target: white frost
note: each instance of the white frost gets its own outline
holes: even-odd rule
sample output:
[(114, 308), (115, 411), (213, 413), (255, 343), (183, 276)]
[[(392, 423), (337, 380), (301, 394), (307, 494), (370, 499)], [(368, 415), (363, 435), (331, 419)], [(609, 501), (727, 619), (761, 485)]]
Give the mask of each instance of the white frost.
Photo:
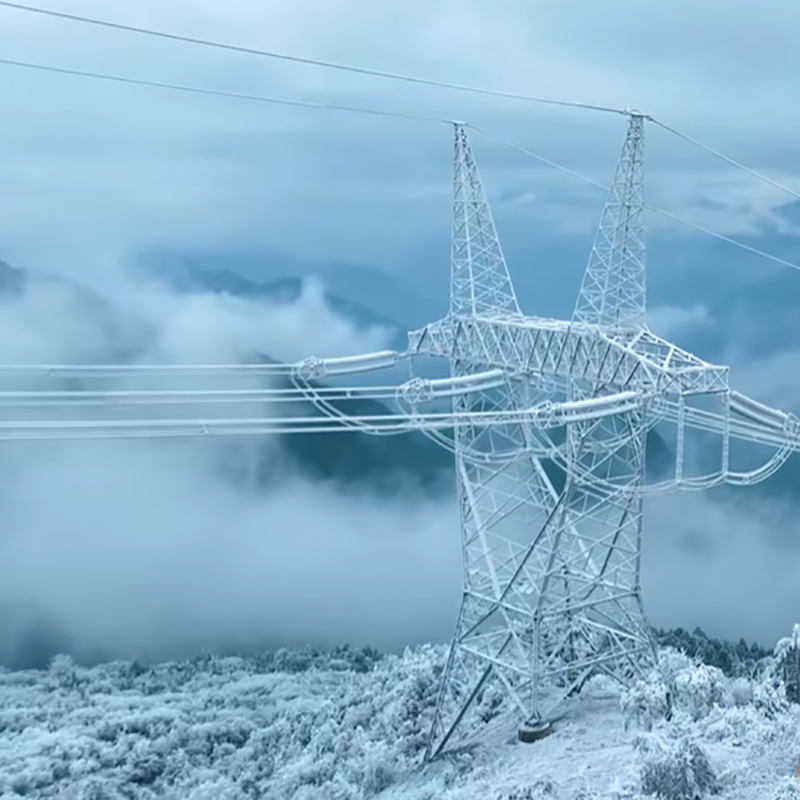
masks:
[[(666, 800), (711, 796), (740, 800), (799, 796), (795, 774), (800, 757), (800, 713), (786, 702), (767, 707), (757, 701), (768, 681), (729, 680), (717, 671), (668, 651), (652, 680), (622, 694), (605, 678), (591, 680), (551, 736), (533, 745), (520, 745), (507, 733), (488, 736), (478, 748), (455, 759), (419, 767), (446, 650), (431, 645), (380, 659), (374, 653), (344, 649), (326, 655), (294, 650), (256, 658), (209, 657), (145, 667), (133, 662), (117, 662), (87, 669), (59, 656), (47, 671), (0, 672), (0, 799), (54, 797), (77, 800), (165, 797), (195, 800), (295, 799), (352, 800), (377, 796), (413, 800), (587, 800), (644, 798), (647, 789)], [(669, 722), (660, 717), (669, 688), (675, 709)]]

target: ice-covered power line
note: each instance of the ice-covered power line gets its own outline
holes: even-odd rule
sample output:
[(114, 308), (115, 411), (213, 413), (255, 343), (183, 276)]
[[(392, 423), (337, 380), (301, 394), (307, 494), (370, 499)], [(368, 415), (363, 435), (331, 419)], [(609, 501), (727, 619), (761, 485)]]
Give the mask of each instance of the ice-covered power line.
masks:
[(380, 109), (273, 97), (183, 85), (179, 84), (141, 79), (104, 73), (80, 70), (17, 60), (0, 58), (0, 65), (68, 76), (85, 78), (108, 82), (187, 93), (191, 94), (226, 98), (282, 106), (343, 112), (408, 120), (410, 121), (452, 124), (453, 120)]
[[(550, 98), (449, 82), (440, 80), (357, 66), (272, 51), (165, 31), (153, 28), (120, 23), (105, 19), (55, 10), (9, 0), (0, 0), (0, 7), (98, 27), (178, 42), (343, 72), (408, 83), (538, 104), (625, 115), (638, 112), (606, 105)], [(420, 119), (409, 115), (340, 106), (308, 103), (261, 97), (238, 93), (179, 86), (172, 84), (137, 80), (7, 60), (3, 63), (71, 74), (196, 93), (271, 103), (312, 107), (324, 107), (370, 114)], [(796, 199), (800, 199), (799, 192), (730, 157), (671, 126), (654, 116), (643, 114), (644, 118), (690, 144), (742, 171), (788, 194)], [(700, 232), (706, 232), (697, 226), (689, 226)], [(756, 255), (759, 250), (745, 246)], [(721, 236), (724, 241), (733, 241)], [(778, 263), (787, 263), (775, 258)]]
[(218, 49), (287, 62), (390, 80), (451, 90), (547, 105), (589, 110), (608, 113), (625, 114), (626, 110), (602, 105), (542, 97), (448, 82), (440, 80), (402, 74), (383, 70), (373, 69), (282, 53), (168, 32), (146, 27), (129, 25), (93, 17), (68, 13), (26, 4), (0, 0), (0, 7), (18, 10), (103, 28), (117, 30), (172, 41)]
[[(332, 111), (406, 120), (416, 122), (452, 125), (456, 124), (454, 120), (382, 109), (298, 100), (240, 93), (108, 74), (0, 58), (0, 66), (6, 66), (122, 84), (180, 92), (203, 96), (209, 96), (248, 101), (280, 106)], [(647, 204), (646, 208), (651, 211), (697, 232), (727, 243), (772, 262), (800, 271), (800, 265), (791, 262), (684, 219), (663, 209)], [(606, 186), (563, 165), (469, 123), (463, 123), (472, 129), (545, 165), (553, 168), (596, 188), (606, 191)], [(737, 167), (788, 192), (792, 191), (720, 154), (710, 151)], [(657, 123), (671, 132), (677, 133), (661, 123)], [(653, 118), (643, 115), (648, 121), (656, 122)], [(693, 143), (689, 137), (682, 137)]]
[[(698, 233), (705, 235), (741, 249), (759, 257), (800, 272), (800, 264), (794, 263), (720, 233), (711, 230), (691, 221), (646, 202), (644, 208), (671, 221), (691, 229)], [(536, 153), (529, 149), (487, 132), (481, 128), (471, 125), (470, 127), (487, 138), (514, 150), (546, 166), (550, 167), (593, 187), (608, 192), (607, 186), (589, 177)], [(792, 194), (791, 190), (764, 178), (764, 179)], [(746, 168), (741, 168), (757, 177), (764, 177)], [(727, 159), (735, 166), (741, 166), (732, 160)]]
[[(429, 78), (299, 56), (159, 30), (154, 28), (120, 23), (110, 20), (65, 12), (10, 0), (0, 0), (0, 7), (98, 27), (189, 44), (337, 71), (408, 83), (538, 104), (625, 115), (631, 115), (631, 110), (606, 105), (544, 97), (496, 89), (460, 84)], [(762, 181), (790, 195), (796, 199), (800, 199), (799, 192), (751, 168), (669, 125), (658, 118), (648, 114), (643, 116), (666, 131)], [(184, 86), (183, 91), (235, 97), (253, 100), (260, 99), (252, 96), (218, 92), (210, 90), (194, 90)], [(161, 83), (161, 88), (178, 88)], [(262, 102), (283, 102), (265, 98)], [(129, 83), (137, 82), (126, 78)], [(363, 113), (381, 113), (367, 111)]]
[(796, 199), (800, 200), (800, 192), (793, 189), (753, 169), (709, 146), (699, 141), (695, 138), (672, 127), (657, 118), (650, 117), (651, 122), (679, 138), (711, 155), (773, 187), (780, 190)]

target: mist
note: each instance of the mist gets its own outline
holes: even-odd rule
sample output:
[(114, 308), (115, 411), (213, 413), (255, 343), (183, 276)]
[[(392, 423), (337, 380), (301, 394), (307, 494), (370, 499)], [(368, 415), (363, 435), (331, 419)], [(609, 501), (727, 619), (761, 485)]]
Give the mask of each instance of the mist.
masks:
[[(735, 641), (742, 637), (768, 647), (790, 632), (794, 623), (800, 621), (800, 533), (797, 528), (797, 500), (786, 495), (773, 496), (756, 485), (748, 487), (724, 487), (700, 493), (683, 491), (649, 499), (646, 505), (642, 560), (643, 599), (652, 623), (659, 627), (701, 627), (709, 635)], [(753, 360), (729, 345), (719, 358), (731, 367), (730, 386), (773, 408), (796, 413), (800, 410), (800, 383), (795, 365), (800, 355), (796, 349)], [(723, 323), (702, 306), (656, 308), (648, 312), (648, 322), (654, 331), (693, 351), (692, 335), (700, 329), (718, 328), (729, 339)], [(795, 474), (790, 461), (776, 479)], [(734, 468), (751, 469), (756, 464), (751, 460)], [(759, 459), (771, 456), (760, 448), (755, 452)], [(752, 324), (762, 326), (763, 320), (753, 318)]]
[[(229, 651), (310, 643), (322, 647), (348, 643), (392, 650), (422, 641), (448, 638), (458, 604), (460, 573), (459, 538), (455, 503), (412, 492), (388, 498), (327, 483), (314, 483), (285, 464), (279, 441), (219, 439), (4, 443), (0, 455), (0, 661), (13, 665), (34, 664), (64, 650), (81, 660), (135, 657), (146, 660), (186, 657), (202, 650)], [(113, 363), (121, 350), (143, 363), (228, 363), (259, 352), (291, 362), (309, 355), (343, 355), (385, 348), (385, 331), (359, 330), (329, 310), (319, 284), (311, 283), (296, 304), (278, 305), (207, 294), (179, 295), (154, 282), (135, 281), (121, 273), (105, 281), (102, 294), (116, 312), (114, 331), (103, 314), (91, 314), (73, 286), (50, 281), (30, 281), (22, 296), (4, 299), (0, 335), (2, 361), (9, 363)], [(266, 487), (231, 479), (230, 465), (255, 447), (266, 449), (278, 480)]]
[(791, 631), (793, 624), (800, 620), (800, 538), (797, 534), (797, 508), (778, 500), (746, 502), (748, 490), (744, 488), (723, 496), (682, 492), (648, 499), (645, 516), (641, 575), (644, 604), (652, 624), (660, 628), (681, 627), (690, 630), (699, 625), (708, 635), (732, 641), (742, 638), (769, 647)]

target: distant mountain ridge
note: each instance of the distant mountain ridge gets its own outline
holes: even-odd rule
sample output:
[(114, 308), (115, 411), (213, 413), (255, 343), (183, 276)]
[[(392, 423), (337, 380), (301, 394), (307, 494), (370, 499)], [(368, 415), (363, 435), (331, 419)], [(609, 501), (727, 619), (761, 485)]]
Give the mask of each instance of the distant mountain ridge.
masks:
[[(243, 298), (256, 298), (279, 303), (296, 303), (303, 294), (305, 279), (295, 277), (284, 277), (264, 283), (248, 279), (232, 273), (215, 272), (209, 271), (171, 279), (172, 284), (183, 291), (208, 291), (216, 293), (224, 293)], [(330, 292), (325, 287), (324, 296), (329, 306), (334, 312), (353, 322), (358, 329), (381, 327), (393, 332), (394, 338), (401, 337), (405, 340), (405, 331), (400, 323), (364, 307), (349, 299)]]
[(178, 285), (190, 286), (194, 282), (202, 286), (220, 280), (232, 290), (247, 290), (247, 285), (236, 281), (240, 278), (252, 287), (278, 284), (289, 277), (300, 282), (305, 278), (318, 277), (336, 304), (336, 297), (357, 310), (357, 315), (365, 314), (365, 319), (375, 318), (380, 321), (393, 321), (405, 330), (419, 327), (443, 316), (447, 309), (446, 297), (438, 299), (435, 293), (420, 292), (414, 284), (394, 274), (375, 268), (337, 262), (317, 261), (299, 258), (285, 252), (266, 248), (255, 251), (167, 253), (162, 252), (143, 254), (138, 264), (142, 270), (168, 279)]
[[(280, 437), (284, 453), (290, 464), (306, 477), (352, 487), (360, 487), (382, 494), (403, 494), (416, 489), (431, 493), (452, 492), (452, 455), (417, 431), (404, 436), (376, 437), (357, 431), (348, 430), (334, 434), (294, 434)], [(0, 296), (9, 300), (22, 295), (37, 280), (61, 287), (77, 301), (76, 312), (100, 317), (102, 329), (111, 343), (117, 340), (117, 331), (128, 328), (128, 314), (80, 284), (56, 277), (33, 275), (0, 262)], [(210, 274), (204, 282), (183, 285), (183, 291), (227, 292), (242, 297), (259, 297), (287, 303), (296, 301), (302, 290), (300, 279), (285, 279), (269, 285), (260, 285), (239, 277)], [(358, 325), (390, 327), (392, 323), (347, 300), (327, 297), (335, 311)], [(333, 402), (342, 412), (368, 415), (390, 414), (390, 409), (380, 401), (364, 399), (340, 404)], [(266, 443), (256, 465), (258, 484), (265, 487), (273, 483), (275, 465), (270, 456), (271, 449)], [(139, 354), (127, 338), (122, 338), (120, 347), (98, 353), (99, 363), (107, 362), (112, 351), (115, 364), (138, 358)], [(297, 405), (305, 416), (321, 416), (321, 412), (307, 401), (298, 401)], [(146, 353), (150, 331), (139, 327), (138, 350)], [(261, 353), (258, 357), (274, 363), (270, 355)], [(405, 347), (405, 333), (399, 335)]]
[(26, 283), (26, 276), (23, 271), (12, 267), (4, 261), (0, 259), (0, 293), (8, 295), (12, 294), (15, 295), (19, 294), (24, 290)]

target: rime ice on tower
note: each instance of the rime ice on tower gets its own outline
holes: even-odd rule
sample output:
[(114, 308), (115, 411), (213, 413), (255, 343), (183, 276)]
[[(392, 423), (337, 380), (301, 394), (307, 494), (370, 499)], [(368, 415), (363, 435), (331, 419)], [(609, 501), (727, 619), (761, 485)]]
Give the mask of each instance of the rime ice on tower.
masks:
[[(640, 600), (639, 573), (644, 436), (640, 412), (602, 421), (590, 420), (568, 433), (571, 469), (563, 486), (557, 486), (535, 451), (542, 434), (524, 423), (499, 427), (455, 426), (456, 462), (464, 567), (462, 604), (438, 702), (429, 755), (437, 755), (469, 714), (487, 715), (485, 698), (505, 694), (527, 725), (546, 722), (557, 705), (598, 669), (626, 680), (654, 661), (654, 647)], [(455, 126), (455, 168), (450, 315), (421, 335), (421, 350), (429, 352), (440, 342), (447, 349), (454, 377), (502, 366), (517, 376), (491, 398), (471, 396), (454, 399), (464, 409), (530, 407), (532, 394), (546, 393), (545, 369), (572, 363), (584, 367), (564, 386), (570, 399), (586, 399), (611, 392), (612, 387), (588, 367), (601, 352), (586, 336), (572, 338), (564, 325), (538, 331), (520, 312), (464, 126)], [(642, 117), (634, 115), (574, 316), (584, 330), (608, 322), (641, 325), (644, 309)], [(592, 477), (596, 474), (609, 483), (599, 493)]]
[[(644, 163), (644, 114), (630, 111), (628, 129), (571, 321), (526, 317), (520, 311), (464, 124), (456, 124), (450, 311), (446, 317), (409, 334), (409, 355), (448, 358), (454, 385), (467, 386), (470, 376), (504, 374), (503, 382), (453, 395), (453, 434), (463, 561), (462, 601), (438, 699), (427, 755), (431, 758), (480, 730), (479, 724), (509, 710), (519, 722), (521, 740), (545, 733), (563, 703), (595, 673), (605, 673), (625, 685), (645, 675), (657, 660), (656, 648), (641, 599), (640, 566), (644, 499), (647, 494), (681, 488), (702, 489), (722, 483), (751, 483), (769, 476), (799, 444), (797, 419), (729, 390), (727, 367), (707, 363), (651, 332), (646, 323)], [(646, 482), (645, 457), (648, 432), (665, 424), (675, 430), (674, 473), (658, 482)], [(686, 474), (685, 435), (692, 428), (714, 433), (721, 443), (718, 466), (698, 476)], [(760, 468), (738, 473), (730, 467), (732, 440), (756, 441), (775, 451)], [(500, 421), (489, 418), (499, 409), (506, 415)]]
[(628, 327), (635, 330), (646, 327), (646, 283), (644, 177), (644, 114), (631, 112), (629, 128), (601, 218), (572, 319), (578, 322), (605, 327)]

